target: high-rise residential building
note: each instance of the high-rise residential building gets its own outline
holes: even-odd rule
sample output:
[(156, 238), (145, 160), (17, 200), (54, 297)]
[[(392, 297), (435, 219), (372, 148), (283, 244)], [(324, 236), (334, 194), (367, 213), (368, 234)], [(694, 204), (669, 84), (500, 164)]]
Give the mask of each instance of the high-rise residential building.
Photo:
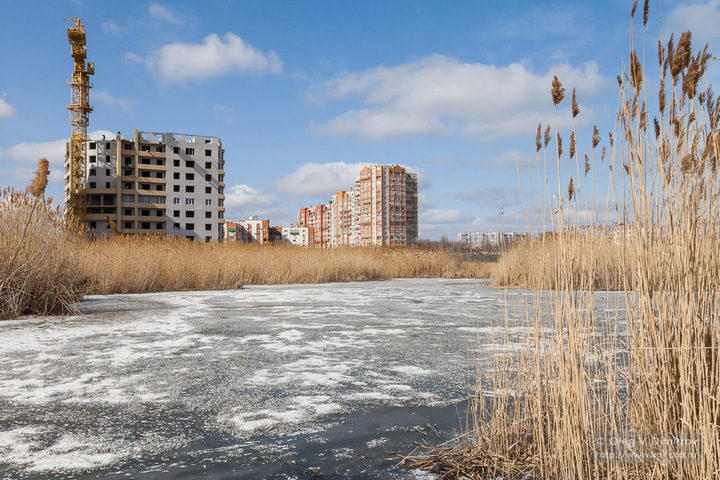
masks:
[(328, 204), (319, 204), (314, 207), (302, 207), (299, 212), (298, 217), (298, 226), (303, 227), (312, 227), (314, 232), (314, 242), (313, 246), (321, 248), (327, 248), (331, 246), (330, 237), (332, 218), (332, 213)]
[[(145, 132), (135, 130), (132, 139), (123, 139), (120, 133), (113, 139), (89, 141), (87, 145), (87, 225), (90, 232), (97, 235), (109, 233), (105, 223), (105, 216), (109, 217), (124, 234), (163, 234), (183, 237), (202, 242), (222, 240), (224, 219), (224, 152), (220, 138), (184, 134)], [(65, 169), (65, 202), (69, 200), (69, 160), (66, 154)]]
[(332, 247), (351, 246), (353, 226), (352, 218), (355, 199), (355, 192), (352, 188), (347, 191), (339, 190), (332, 198), (330, 204), (331, 217), (330, 240)]
[(418, 198), (417, 173), (408, 173), (404, 167), (376, 165), (364, 168), (356, 179), (355, 189), (355, 200), (352, 219), (353, 223), (352, 244), (359, 246), (410, 246), (418, 244)]

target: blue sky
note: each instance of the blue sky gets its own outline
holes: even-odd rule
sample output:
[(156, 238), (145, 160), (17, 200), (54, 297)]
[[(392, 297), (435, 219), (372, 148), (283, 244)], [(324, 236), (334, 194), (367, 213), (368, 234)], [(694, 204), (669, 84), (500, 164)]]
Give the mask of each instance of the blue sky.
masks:
[[(576, 119), (579, 153), (588, 153), (594, 123), (601, 129), (604, 144), (613, 125), (618, 95), (616, 79), (629, 50), (631, 1), (404, 1), (175, 1), (171, 2), (70, 0), (49, 2), (1, 0), (0, 37), (4, 46), (0, 76), (0, 186), (25, 187), (42, 155), (50, 159), (52, 171), (48, 194), (61, 199), (64, 144), (70, 133), (67, 105), (72, 61), (63, 18), (80, 16), (87, 29), (88, 59), (96, 63), (89, 132), (131, 136), (133, 129), (219, 136), (226, 151), (227, 216), (235, 218), (257, 214), (280, 226), (294, 221), (300, 206), (326, 202), (336, 190), (349, 188), (363, 165), (399, 163), (420, 174), (420, 238), (439, 239), (443, 234), (455, 239), (458, 231), (493, 231), (526, 230), (515, 159), (520, 157), (522, 187), (529, 204), (528, 152), (534, 153), (536, 125), (554, 123), (549, 81), (556, 74), (570, 93), (576, 87), (581, 113)], [(662, 2), (663, 35), (692, 29), (695, 49), (706, 42), (717, 57), (720, 43), (720, 0)], [(659, 4), (651, 1), (647, 54), (655, 66), (659, 28)], [(568, 147), (571, 124), (569, 99), (561, 104), (559, 129)], [(564, 183), (570, 176), (567, 153), (561, 170)], [(709, 82), (719, 74), (716, 64), (709, 70)], [(554, 183), (557, 169), (550, 166), (549, 179)]]

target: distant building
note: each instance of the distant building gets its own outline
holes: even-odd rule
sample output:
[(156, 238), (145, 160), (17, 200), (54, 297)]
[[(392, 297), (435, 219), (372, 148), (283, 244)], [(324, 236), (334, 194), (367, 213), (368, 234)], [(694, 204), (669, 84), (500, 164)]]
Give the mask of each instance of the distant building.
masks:
[(353, 210), (355, 206), (355, 192), (352, 188), (347, 191), (338, 191), (332, 198), (330, 203), (331, 217), (331, 222), (330, 241), (332, 247), (348, 246), (352, 245), (353, 219)]
[(314, 245), (314, 239), (313, 237), (314, 231), (313, 227), (300, 226), (282, 227), (282, 243), (307, 247)]
[(256, 243), (263, 244), (270, 243), (270, 231), (269, 220), (264, 220), (260, 219), (256, 216), (252, 216), (245, 220), (233, 220), (229, 219), (224, 222), (224, 235), (226, 240), (231, 242), (252, 243)]
[(298, 226), (303, 227), (312, 227), (314, 232), (314, 242), (311, 246), (322, 248), (328, 248), (330, 245), (330, 236), (332, 217), (332, 213), (329, 204), (319, 204), (314, 207), (304, 207), (300, 209), (298, 216)]
[(519, 240), (527, 238), (527, 234), (515, 232), (491, 232), (487, 233), (479, 232), (458, 232), (458, 243), (468, 246), (474, 249), (501, 249)]
[(412, 246), (418, 244), (418, 195), (417, 174), (408, 172), (398, 165), (392, 166), (376, 165), (364, 168), (356, 179), (355, 188), (355, 198), (353, 212), (353, 233), (352, 244), (358, 246)]
[[(224, 152), (220, 138), (185, 134), (134, 131), (132, 139), (124, 139), (119, 132), (115, 138), (87, 142), (87, 227), (90, 232), (99, 235), (111, 233), (105, 225), (105, 216), (109, 217), (124, 234), (160, 234), (184, 237), (201, 242), (222, 240), (224, 208)], [(69, 170), (70, 146), (68, 142), (65, 164), (65, 203), (69, 200)]]

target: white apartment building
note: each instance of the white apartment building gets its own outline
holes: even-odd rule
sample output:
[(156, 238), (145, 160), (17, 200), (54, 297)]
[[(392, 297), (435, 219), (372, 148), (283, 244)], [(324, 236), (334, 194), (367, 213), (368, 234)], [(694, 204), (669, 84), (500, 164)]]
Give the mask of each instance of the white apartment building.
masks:
[[(220, 241), (223, 235), (224, 211), (224, 152), (220, 138), (183, 134), (134, 131), (132, 139), (123, 139), (119, 131), (115, 139), (89, 141), (87, 145), (87, 225), (90, 232), (97, 235), (110, 233), (105, 226), (105, 215), (113, 221), (123, 234), (163, 234), (184, 237), (201, 242)], [(69, 198), (69, 160), (66, 154), (65, 168), (66, 202)]]
[(307, 247), (313, 244), (313, 227), (305, 227), (291, 226), (291, 227), (282, 227), (282, 243)]
[(458, 232), (458, 243), (471, 246), (473, 248), (500, 248), (507, 245), (524, 238), (526, 238), (526, 234), (514, 232), (491, 232), (487, 233), (479, 232)]

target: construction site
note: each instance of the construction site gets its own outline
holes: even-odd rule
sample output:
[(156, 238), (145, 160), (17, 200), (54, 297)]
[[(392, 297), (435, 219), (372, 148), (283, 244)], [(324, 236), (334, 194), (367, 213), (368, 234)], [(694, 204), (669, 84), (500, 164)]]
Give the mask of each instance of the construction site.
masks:
[(91, 237), (126, 234), (181, 236), (199, 242), (222, 241), (225, 206), (224, 183), (224, 152), (220, 138), (210, 136), (148, 132), (134, 130), (132, 138), (123, 138), (119, 131), (116, 138), (88, 139), (89, 116), (93, 109), (90, 103), (91, 75), (95, 74), (94, 63), (87, 61), (87, 41), (85, 29), (80, 18), (67, 19), (75, 24), (66, 30), (75, 68), (68, 84), (71, 88), (71, 101), (67, 107), (70, 112), (72, 131), (66, 150), (64, 199), (66, 216), (85, 226)]

